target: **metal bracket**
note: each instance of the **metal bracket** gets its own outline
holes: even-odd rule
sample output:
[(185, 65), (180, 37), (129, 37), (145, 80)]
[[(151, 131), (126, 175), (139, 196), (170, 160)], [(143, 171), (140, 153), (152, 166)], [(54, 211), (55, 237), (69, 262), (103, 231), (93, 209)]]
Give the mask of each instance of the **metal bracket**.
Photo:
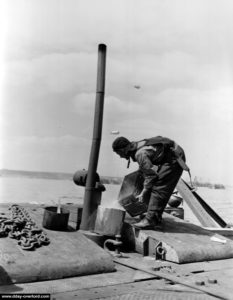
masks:
[(162, 242), (158, 242), (156, 246), (155, 247), (155, 259), (158, 260), (165, 260), (166, 250), (162, 245)]
[[(122, 246), (121, 235), (117, 235), (115, 236), (116, 240), (111, 239), (107, 239), (104, 243), (104, 249), (111, 253), (115, 258), (116, 257), (122, 257), (122, 253), (120, 251), (120, 246)], [(111, 245), (115, 247), (115, 252), (112, 253), (113, 252), (107, 247)]]

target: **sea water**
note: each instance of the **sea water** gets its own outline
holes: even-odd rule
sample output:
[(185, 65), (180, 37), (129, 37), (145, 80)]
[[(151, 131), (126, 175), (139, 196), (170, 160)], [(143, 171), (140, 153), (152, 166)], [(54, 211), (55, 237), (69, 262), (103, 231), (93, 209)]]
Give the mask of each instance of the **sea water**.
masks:
[[(82, 204), (86, 188), (75, 185), (72, 180), (62, 180), (42, 179), (23, 177), (0, 177), (0, 203), (16, 203), (14, 204), (26, 203), (52, 205), (57, 205), (60, 199), (61, 204), (71, 203), (76, 204)], [(229, 223), (233, 223), (233, 187), (227, 187), (224, 189), (212, 189), (203, 187), (197, 188), (197, 193), (216, 211), (225, 222)], [(101, 205), (109, 207), (121, 208), (117, 200), (120, 189), (120, 185), (106, 184), (106, 191), (102, 193), (102, 198)], [(183, 206), (185, 219), (197, 224), (199, 223), (184, 201)]]

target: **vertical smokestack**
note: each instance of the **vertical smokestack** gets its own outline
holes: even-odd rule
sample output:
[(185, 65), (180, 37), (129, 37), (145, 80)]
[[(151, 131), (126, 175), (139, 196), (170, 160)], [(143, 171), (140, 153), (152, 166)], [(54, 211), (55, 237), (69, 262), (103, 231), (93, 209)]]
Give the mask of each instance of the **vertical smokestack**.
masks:
[(98, 162), (100, 145), (101, 143), (102, 127), (104, 104), (105, 80), (106, 58), (106, 45), (102, 44), (99, 44), (98, 49), (98, 56), (97, 79), (96, 98), (95, 107), (94, 124), (92, 144), (91, 151), (89, 159), (88, 173), (85, 191), (82, 218), (80, 229), (85, 230), (93, 230), (95, 223), (96, 212), (98, 205), (96, 202), (95, 195), (96, 173)]

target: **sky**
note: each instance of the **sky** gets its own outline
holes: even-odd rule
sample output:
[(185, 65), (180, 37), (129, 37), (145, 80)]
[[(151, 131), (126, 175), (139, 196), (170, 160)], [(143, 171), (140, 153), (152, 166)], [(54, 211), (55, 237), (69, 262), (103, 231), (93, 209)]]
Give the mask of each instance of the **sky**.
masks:
[[(184, 148), (192, 176), (219, 183), (233, 184), (233, 141), (232, 137), (233, 121), (233, 2), (229, 0), (88, 0), (2, 0), (1, 5), (1, 38), (0, 135), (0, 167), (9, 169), (74, 173), (78, 169), (88, 168), (89, 158), (92, 140), (96, 91), (98, 45), (102, 43), (107, 45), (106, 77), (102, 138), (97, 172), (103, 176), (123, 176), (138, 168), (135, 163), (127, 170), (127, 162), (112, 152), (111, 144), (117, 136), (124, 136), (131, 140), (139, 140), (159, 135), (171, 138)], [(119, 131), (119, 135), (110, 134), (115, 130)]]

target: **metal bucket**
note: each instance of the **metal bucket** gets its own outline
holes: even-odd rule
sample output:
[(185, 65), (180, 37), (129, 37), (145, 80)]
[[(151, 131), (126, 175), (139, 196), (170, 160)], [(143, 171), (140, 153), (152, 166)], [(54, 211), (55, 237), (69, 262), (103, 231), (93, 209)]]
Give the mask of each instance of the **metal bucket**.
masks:
[(169, 206), (173, 208), (176, 208), (182, 203), (183, 199), (182, 197), (175, 195), (171, 195), (171, 196), (168, 202)]
[(53, 230), (66, 230), (68, 225), (69, 215), (70, 212), (67, 210), (63, 208), (61, 208), (61, 213), (57, 213), (57, 207), (50, 206), (52, 207), (45, 207), (44, 211), (42, 227)]

